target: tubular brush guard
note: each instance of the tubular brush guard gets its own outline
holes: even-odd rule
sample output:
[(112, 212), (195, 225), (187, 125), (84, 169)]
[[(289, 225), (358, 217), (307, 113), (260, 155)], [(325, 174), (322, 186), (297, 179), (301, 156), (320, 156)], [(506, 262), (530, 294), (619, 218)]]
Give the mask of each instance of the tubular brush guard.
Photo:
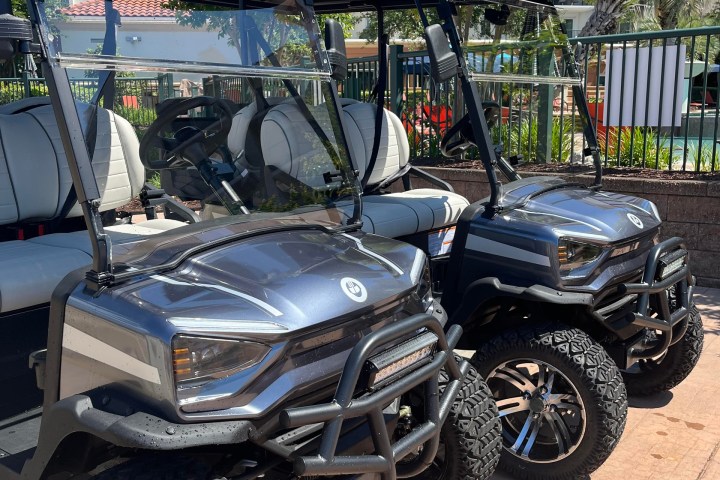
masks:
[[(655, 330), (660, 330), (661, 334), (658, 343), (652, 347), (632, 354), (634, 359), (644, 359), (651, 358), (663, 353), (666, 349), (680, 340), (686, 332), (692, 299), (694, 281), (687, 263), (687, 252), (681, 238), (675, 237), (657, 244), (650, 252), (647, 259), (643, 278), (641, 283), (623, 285), (623, 289), (626, 293), (638, 295), (636, 312), (632, 314), (632, 320), (636, 325)], [(682, 266), (667, 276), (663, 275), (662, 268), (669, 268), (669, 263), (682, 260)], [(667, 292), (671, 287), (675, 287), (675, 306), (671, 309), (670, 300)], [(656, 315), (651, 317), (648, 312), (651, 306)]]
[[(452, 352), (462, 333), (462, 329), (457, 324), (451, 327), (446, 336), (438, 320), (428, 314), (420, 314), (395, 323), (367, 336), (352, 350), (341, 376), (334, 398), (331, 403), (285, 409), (281, 414), (280, 421), (284, 429), (323, 423), (323, 433), (317, 455), (296, 457), (294, 464), (295, 474), (299, 476), (323, 476), (379, 473), (382, 480), (392, 480), (414, 476), (423, 471), (431, 463), (437, 452), (440, 430), (464, 381), (470, 365), (465, 361), (457, 362)], [(381, 346), (420, 331), (425, 329), (437, 336), (437, 350), (430, 361), (380, 389), (355, 398), (362, 376), (364, 365)], [(421, 384), (424, 384), (426, 418), (409, 433), (393, 443), (386, 428), (382, 410), (394, 400)], [(374, 455), (335, 456), (344, 420), (365, 416), (371, 432), (375, 451)], [(443, 367), (451, 379), (441, 396), (439, 395), (438, 374)], [(397, 462), (413, 452), (419, 451), (422, 446), (422, 453), (411, 462), (396, 466)]]

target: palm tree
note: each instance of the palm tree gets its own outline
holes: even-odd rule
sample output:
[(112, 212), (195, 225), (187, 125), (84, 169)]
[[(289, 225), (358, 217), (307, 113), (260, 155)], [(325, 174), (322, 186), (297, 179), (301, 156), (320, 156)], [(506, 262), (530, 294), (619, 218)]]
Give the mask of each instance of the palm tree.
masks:
[(634, 0), (597, 0), (594, 6), (596, 7), (578, 36), (592, 36), (616, 33), (621, 19), (629, 6), (636, 2)]

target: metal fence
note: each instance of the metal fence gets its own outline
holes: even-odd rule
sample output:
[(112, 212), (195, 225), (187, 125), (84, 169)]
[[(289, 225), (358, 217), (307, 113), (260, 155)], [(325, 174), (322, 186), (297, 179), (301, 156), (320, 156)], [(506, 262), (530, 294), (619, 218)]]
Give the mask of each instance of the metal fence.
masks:
[[(586, 99), (598, 136), (605, 166), (640, 167), (669, 170), (714, 172), (720, 169), (718, 141), (720, 136), (718, 108), (720, 104), (718, 78), (720, 67), (713, 62), (720, 54), (720, 26), (707, 28), (640, 33), (572, 39), (571, 43), (577, 46), (581, 40), (583, 52), (577, 53)], [(527, 161), (586, 162), (582, 154), (586, 144), (582, 134), (576, 103), (570, 87), (561, 83), (549, 86), (526, 80), (509, 82), (484, 82), (479, 86), (486, 98), (497, 102), (501, 109), (501, 119), (490, 133), (507, 157), (518, 156)], [(440, 158), (438, 144), (443, 133), (464, 113), (456, 79), (437, 86), (431, 79), (427, 51), (404, 52), (401, 46), (391, 46), (389, 52), (389, 80), (386, 92), (387, 106), (400, 116), (407, 130), (413, 158)], [(348, 78), (338, 86), (342, 96), (367, 101), (377, 80), (378, 57), (365, 57), (350, 60)], [(513, 72), (513, 62), (523, 57), (521, 49), (498, 51), (489, 46), (468, 52), (468, 62), (485, 65), (506, 54)], [(556, 65), (564, 60), (556, 49)], [(465, 158), (474, 158), (478, 153), (470, 151)]]
[[(116, 111), (137, 128), (147, 127), (156, 118), (155, 111), (155, 105), (166, 98), (178, 95), (173, 86), (172, 77), (162, 76), (156, 77), (121, 77), (116, 79), (115, 104)], [(19, 78), (0, 78), (0, 105), (6, 104), (30, 97), (48, 96), (48, 92), (45, 79), (24, 76)], [(86, 79), (70, 79), (71, 89), (76, 100), (87, 102), (92, 99), (98, 88), (98, 80), (91, 78)]]
[(574, 43), (582, 42), (584, 53), (582, 57), (586, 93), (595, 122), (606, 165), (635, 166), (684, 171), (717, 171), (720, 167), (718, 142), (720, 135), (719, 109), (720, 27), (636, 33), (573, 39)]

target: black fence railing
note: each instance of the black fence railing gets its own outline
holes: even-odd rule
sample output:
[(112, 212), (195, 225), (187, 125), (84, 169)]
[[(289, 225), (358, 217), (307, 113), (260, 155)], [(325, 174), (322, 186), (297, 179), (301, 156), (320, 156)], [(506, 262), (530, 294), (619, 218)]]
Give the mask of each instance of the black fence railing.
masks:
[[(585, 97), (600, 144), (603, 162), (607, 166), (635, 167), (715, 173), (720, 167), (719, 66), (711, 60), (720, 56), (720, 26), (697, 29), (628, 34), (571, 39), (573, 46), (582, 41), (583, 53), (576, 53)], [(519, 156), (526, 161), (587, 162), (582, 153), (587, 145), (583, 136), (576, 101), (570, 84), (559, 80), (554, 84), (512, 74), (523, 69), (523, 46), (511, 46), (503, 50), (491, 45), (469, 48), (466, 61), (480, 70), (506, 73), (502, 79), (489, 76), (477, 82), (484, 97), (497, 103), (501, 110), (500, 119), (490, 133), (507, 157)], [(400, 116), (406, 129), (413, 158), (440, 159), (438, 144), (444, 132), (464, 113), (456, 78), (438, 86), (431, 80), (427, 52), (404, 52), (401, 46), (391, 46), (389, 53), (386, 105)], [(338, 86), (342, 96), (368, 102), (377, 80), (378, 57), (350, 59), (348, 78)], [(548, 63), (558, 72), (565, 71), (567, 59), (556, 48)], [(536, 71), (540, 63), (535, 60), (533, 75), (549, 74)], [(478, 153), (469, 151), (465, 158), (474, 158)]]
[[(172, 78), (167, 79), (162, 76), (149, 78), (131, 77), (126, 78), (122, 77), (116, 79), (115, 104), (116, 111), (138, 129), (146, 127), (156, 118), (155, 107), (159, 101), (169, 97), (179, 96), (179, 92), (174, 90)], [(0, 78), (0, 105), (7, 104), (24, 98), (48, 96), (48, 89), (44, 78), (36, 78), (28, 76), (17, 78)], [(98, 80), (91, 78), (85, 79), (70, 79), (71, 89), (76, 100), (86, 102), (92, 99), (98, 89)], [(166, 89), (169, 83), (170, 90)]]
[(605, 164), (612, 166), (633, 166), (669, 170), (704, 172), (720, 170), (720, 114), (719, 64), (720, 56), (720, 26), (694, 29), (659, 31), (573, 39), (573, 43), (581, 43), (584, 54), (580, 56), (585, 74), (584, 83), (591, 113), (594, 117)]

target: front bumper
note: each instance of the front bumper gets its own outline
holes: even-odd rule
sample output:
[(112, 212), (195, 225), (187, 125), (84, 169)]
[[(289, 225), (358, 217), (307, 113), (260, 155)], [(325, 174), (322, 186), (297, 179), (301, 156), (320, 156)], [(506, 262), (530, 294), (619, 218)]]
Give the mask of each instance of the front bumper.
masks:
[[(620, 351), (611, 352), (619, 366), (627, 368), (638, 360), (652, 358), (662, 354), (671, 346), (681, 340), (686, 331), (692, 302), (694, 280), (687, 262), (687, 253), (682, 238), (674, 237), (655, 245), (648, 254), (641, 279), (636, 282), (627, 282), (619, 285), (617, 292), (619, 296), (615, 301), (592, 313), (597, 319), (616, 332), (623, 341), (618, 346)], [(647, 329), (660, 332), (655, 342), (649, 346), (644, 343), (646, 338), (643, 332)], [(673, 259), (678, 261), (673, 268), (668, 268)], [(671, 269), (671, 273), (664, 272)]]
[[(687, 254), (682, 238), (674, 237), (658, 244), (649, 252), (642, 281), (638, 283), (623, 284), (622, 288), (626, 293), (638, 295), (635, 311), (632, 315), (634, 324), (642, 327), (661, 331), (660, 341), (648, 349), (636, 350), (631, 355), (636, 359), (651, 358), (663, 353), (666, 349), (680, 340), (686, 331), (692, 300), (694, 281), (687, 263)], [(658, 274), (663, 259), (679, 253), (686, 260), (675, 272), (661, 278)]]
[[(457, 362), (452, 352), (462, 333), (460, 326), (451, 327), (446, 336), (438, 319), (428, 314), (418, 314), (380, 329), (365, 337), (352, 351), (346, 363), (333, 400), (327, 403), (284, 409), (280, 416), (282, 430), (293, 429), (311, 434), (314, 439), (294, 446), (272, 440), (257, 442), (257, 425), (248, 420), (181, 424), (176, 424), (140, 411), (125, 417), (98, 409), (89, 396), (77, 395), (63, 399), (46, 409), (43, 415), (38, 447), (32, 460), (25, 465), (21, 478), (40, 478), (63, 439), (75, 432), (88, 433), (112, 445), (137, 450), (171, 451), (190, 448), (237, 444), (252, 440), (276, 454), (282, 459), (293, 461), (296, 475), (345, 475), (379, 472), (390, 478), (402, 478), (418, 474), (431, 463), (437, 451), (440, 430), (461, 387), (470, 365), (464, 361)], [(437, 337), (436, 352), (424, 363), (392, 382), (368, 393), (358, 394), (359, 386), (367, 379), (362, 375), (367, 362), (385, 345), (416, 336), (420, 332), (429, 332)], [(394, 400), (423, 384), (426, 418), (409, 433), (393, 443), (388, 432), (387, 421), (383, 412)], [(375, 455), (336, 455), (339, 439), (349, 430), (355, 430), (365, 417)], [(451, 380), (439, 396), (438, 375), (444, 367)], [(397, 462), (413, 452), (422, 452), (412, 461), (396, 466)], [(343, 428), (343, 423), (348, 420), (348, 428)]]
[[(385, 478), (406, 478), (422, 473), (432, 461), (437, 451), (440, 430), (464, 381), (469, 365), (466, 361), (456, 362), (452, 352), (462, 333), (462, 329), (456, 325), (450, 328), (446, 338), (438, 321), (429, 315), (417, 315), (384, 328), (365, 338), (354, 348), (347, 362), (332, 402), (325, 404), (285, 409), (281, 415), (281, 424), (286, 428), (300, 428), (323, 423), (323, 434), (317, 454), (297, 456), (294, 465), (297, 476), (328, 476), (373, 473), (380, 474)], [(358, 397), (354, 395), (360, 383), (363, 367), (377, 349), (383, 345), (424, 329), (436, 335), (438, 350), (429, 362), (397, 380), (373, 392)], [(383, 417), (383, 409), (393, 401), (423, 383), (426, 418), (408, 434), (393, 442), (387, 431)], [(336, 450), (344, 422), (359, 417), (365, 417), (370, 428), (375, 454), (371, 455), (337, 455)], [(450, 381), (440, 396), (438, 392), (438, 374), (443, 367), (449, 375)], [(413, 461), (395, 465), (413, 452), (422, 452)]]

